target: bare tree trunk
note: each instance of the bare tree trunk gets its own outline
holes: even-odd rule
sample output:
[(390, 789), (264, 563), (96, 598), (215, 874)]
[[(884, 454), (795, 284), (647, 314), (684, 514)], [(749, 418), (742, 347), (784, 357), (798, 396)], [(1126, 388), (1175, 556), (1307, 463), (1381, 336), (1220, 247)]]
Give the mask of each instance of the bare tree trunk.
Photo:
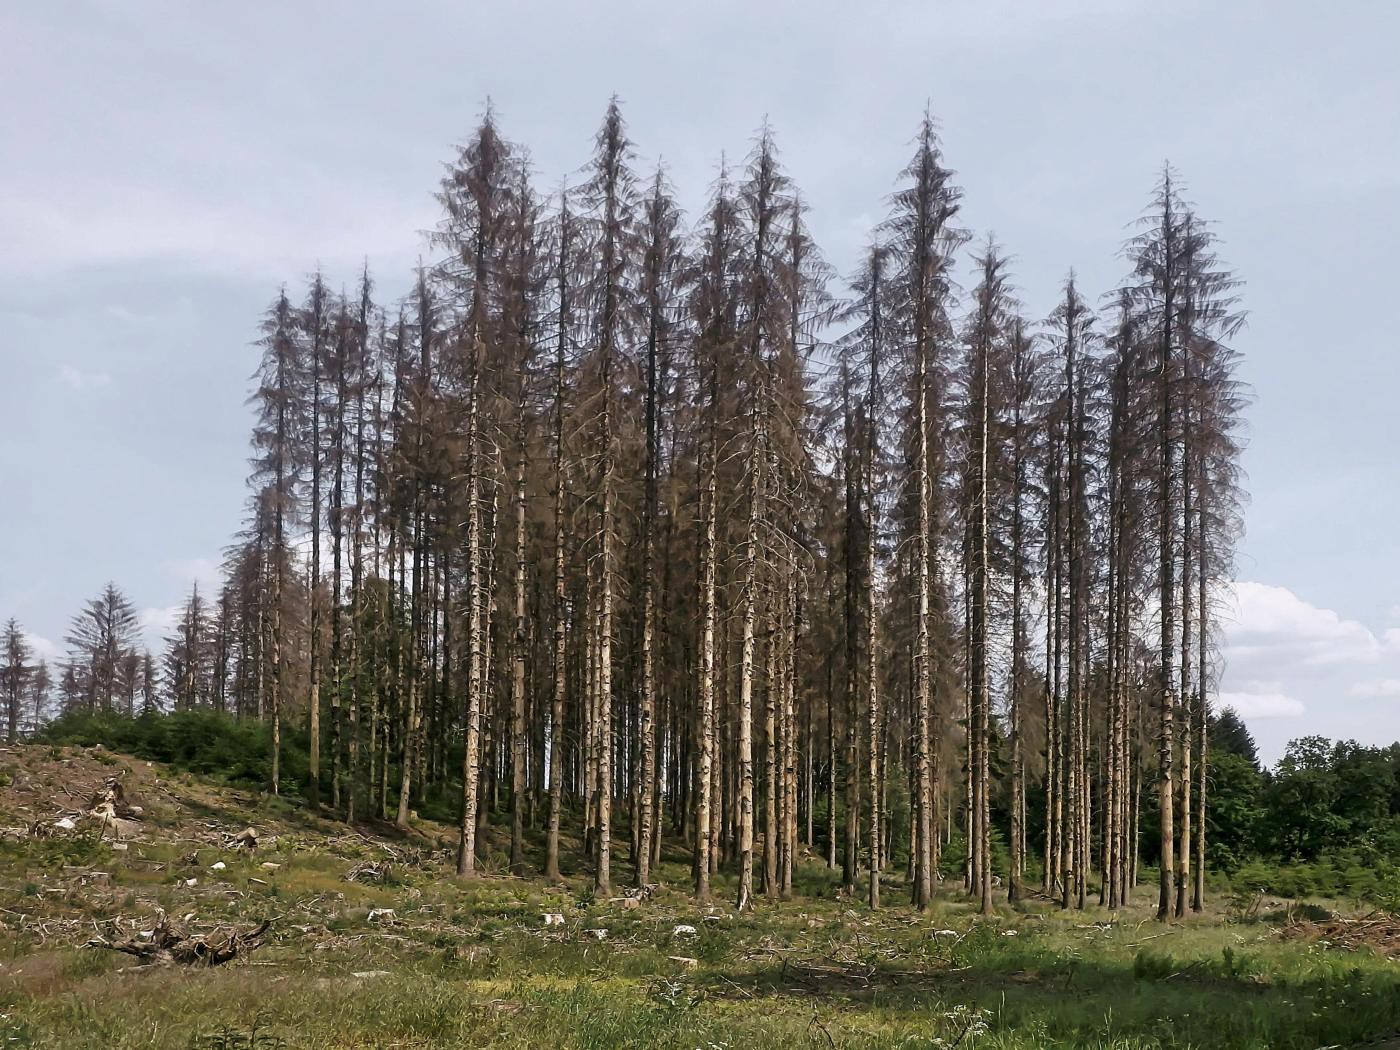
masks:
[(1191, 577), (1193, 568), (1192, 547), (1194, 534), (1191, 417), (1189, 392), (1181, 413), (1182, 433), (1182, 535), (1180, 629), (1179, 636), (1180, 664), (1180, 692), (1184, 723), (1178, 728), (1180, 761), (1178, 774), (1176, 898), (1174, 904), (1174, 915), (1179, 918), (1186, 915), (1190, 885), (1190, 866), (1192, 846), (1192, 707), (1189, 700), (1193, 695), (1191, 688), (1193, 634), (1192, 630), (1193, 598)]
[(554, 536), (553, 680), (548, 761), (549, 781), (549, 811), (547, 821), (545, 877), (554, 882), (560, 878), (559, 855), (563, 792), (563, 738), (567, 689), (567, 612), (565, 528), (564, 407), (565, 403), (567, 348), (570, 319), (569, 273), (573, 227), (568, 211), (567, 194), (561, 194), (559, 226), (560, 238), (556, 279), (558, 300), (553, 417)]
[(601, 480), (602, 496), (599, 615), (598, 694), (598, 720), (600, 737), (598, 773), (598, 836), (595, 875), (595, 891), (604, 897), (610, 893), (612, 770), (613, 729), (612, 724), (612, 670), (613, 592), (612, 563), (614, 519), (613, 466), (611, 412), (608, 403), (611, 399), (611, 353), (605, 359), (604, 401), (602, 430), (604, 447)]
[(310, 451), (308, 457), (311, 471), (310, 530), (312, 543), (309, 567), (309, 698), (308, 802), (314, 809), (320, 805), (320, 695), (321, 673), (320, 648), (320, 545), (321, 511), (321, 369), (323, 350), (325, 289), (318, 274), (313, 283), (307, 319), (311, 327), (310, 361), (312, 372), (310, 414)]
[(782, 726), (784, 803), (783, 818), (783, 843), (780, 855), (779, 888), (781, 898), (788, 899), (792, 896), (797, 840), (798, 812), (795, 703), (799, 617), (796, 581), (793, 568), (790, 563), (787, 572), (787, 593), (785, 607)]
[(483, 696), (488, 680), (486, 673), (488, 623), (485, 619), (489, 575), (483, 570), (484, 555), (482, 537), (480, 429), (480, 368), (482, 345), (478, 317), (472, 339), (467, 411), (466, 464), (467, 533), (466, 538), (466, 599), (468, 609), (466, 675), (466, 700), (464, 714), (463, 789), (456, 870), (459, 876), (469, 877), (475, 874), (476, 842), (480, 804), (480, 750)]
[(1011, 815), (1008, 899), (1013, 904), (1021, 899), (1025, 848), (1025, 782), (1022, 697), (1024, 664), (1026, 660), (1023, 616), (1024, 556), (1024, 476), (1026, 455), (1023, 437), (1023, 418), (1024, 402), (1030, 386), (1029, 346), (1021, 323), (1017, 321), (1012, 336), (1012, 459), (1010, 504), (1012, 512), (1011, 535), (1011, 611), (1012, 635), (1008, 709), (1011, 752)]
[(716, 549), (717, 479), (716, 475), (718, 450), (715, 437), (716, 381), (712, 370), (710, 381), (707, 447), (704, 457), (705, 480), (700, 500), (702, 519), (700, 553), (701, 578), (700, 597), (700, 651), (698, 688), (699, 704), (699, 724), (698, 728), (699, 760), (697, 770), (695, 823), (696, 845), (696, 899), (703, 904), (710, 898), (712, 811), (716, 711), (715, 705)]
[(846, 421), (846, 467), (845, 598), (846, 701), (845, 722), (845, 797), (843, 870), (843, 891), (854, 894), (857, 875), (857, 848), (859, 811), (858, 768), (859, 740), (858, 734), (859, 652), (858, 606), (857, 595), (859, 576), (856, 546), (859, 511), (859, 466), (855, 453), (855, 427), (843, 376), (843, 398)]
[[(879, 733), (880, 725), (880, 710), (878, 622), (879, 609), (875, 581), (876, 511), (871, 472), (867, 465), (867, 513), (865, 553), (866, 611), (867, 701), (869, 824), (868, 833), (869, 888), (868, 903), (872, 909), (880, 909), (881, 791)], [(867, 456), (873, 455), (873, 446), (867, 450)]]
[[(754, 782), (752, 730), (756, 616), (758, 593), (758, 533), (761, 495), (759, 406), (756, 399), (750, 410), (750, 444), (747, 467), (749, 478), (749, 509), (742, 584), (743, 610), (740, 675), (738, 737), (739, 877), (736, 907), (741, 911), (751, 908), (753, 891), (754, 810)], [(772, 644), (770, 635), (768, 687), (766, 691), (768, 766), (767, 820), (765, 826), (764, 890), (772, 895), (773, 819), (773, 755), (772, 751), (773, 709)]]
[(827, 867), (835, 871), (838, 865), (837, 854), (837, 752), (835, 720), (835, 709), (834, 654), (828, 654), (827, 663), (826, 715), (827, 727), (827, 775), (826, 779), (827, 797)]
[(526, 726), (526, 661), (528, 641), (528, 629), (526, 607), (526, 501), (526, 446), (524, 384), (518, 409), (518, 445), (515, 479), (515, 551), (514, 592), (514, 624), (512, 662), (512, 824), (510, 864), (512, 872), (518, 875), (524, 872), (524, 814), (526, 790), (527, 735)]
[(917, 535), (915, 663), (916, 675), (915, 708), (915, 770), (917, 823), (914, 904), (921, 911), (927, 909), (932, 899), (933, 865), (933, 790), (930, 729), (931, 711), (930, 652), (930, 589), (931, 583), (929, 442), (927, 412), (928, 389), (927, 332), (922, 330), (916, 337), (915, 399), (916, 457), (914, 468), (917, 488)]
[(972, 682), (971, 699), (975, 721), (973, 754), (975, 781), (973, 795), (975, 811), (973, 817), (977, 883), (973, 888), (982, 914), (989, 914), (992, 907), (989, 834), (988, 774), (989, 756), (988, 604), (989, 548), (989, 449), (991, 437), (990, 376), (989, 345), (981, 348), (979, 368), (979, 417), (977, 435), (977, 466), (974, 562), (972, 576)]
[(283, 523), (281, 508), (276, 512), (275, 535), (273, 549), (273, 574), (270, 653), (272, 755), (271, 760), (271, 789), (273, 796), (280, 793), (281, 737), (282, 676), (281, 648), (282, 638), (281, 624), (283, 561)]
[(1158, 538), (1160, 621), (1159, 674), (1160, 705), (1158, 790), (1160, 825), (1159, 888), (1157, 919), (1164, 921), (1169, 917), (1175, 896), (1174, 819), (1175, 772), (1174, 762), (1175, 738), (1174, 714), (1176, 698), (1173, 670), (1175, 629), (1175, 571), (1173, 537), (1174, 510), (1173, 489), (1175, 464), (1173, 427), (1172, 336), (1176, 321), (1175, 276), (1173, 270), (1176, 265), (1175, 229), (1170, 182), (1165, 189), (1161, 226), (1164, 288), (1159, 353), (1159, 382), (1160, 410), (1157, 421), (1160, 464), (1158, 479)]
[(1197, 507), (1197, 647), (1197, 688), (1195, 700), (1196, 769), (1195, 862), (1191, 909), (1199, 914), (1203, 909), (1206, 845), (1206, 794), (1208, 778), (1207, 754), (1209, 710), (1207, 696), (1208, 664), (1208, 623), (1206, 501), (1206, 468), (1203, 456), (1198, 456), (1196, 469), (1198, 484)]
[(764, 808), (764, 843), (762, 888), (769, 901), (777, 897), (778, 845), (779, 743), (777, 738), (780, 683), (776, 598), (770, 587), (765, 587), (765, 651), (766, 665), (764, 699), (764, 762), (765, 785)]

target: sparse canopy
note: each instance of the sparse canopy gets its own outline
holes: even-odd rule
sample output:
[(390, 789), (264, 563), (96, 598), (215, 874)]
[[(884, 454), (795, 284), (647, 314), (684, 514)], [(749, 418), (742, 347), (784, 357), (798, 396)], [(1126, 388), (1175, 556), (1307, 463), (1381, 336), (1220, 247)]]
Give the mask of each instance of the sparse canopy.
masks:
[[(983, 911), (1035, 884), (1065, 907), (1126, 902), (1144, 862), (1158, 866), (1161, 917), (1200, 907), (1210, 833), (1213, 752), (1259, 771), (1246, 733), (1230, 711), (1214, 712), (1218, 613), (1240, 528), (1237, 282), (1168, 168), (1126, 250), (1130, 275), (1097, 305), (1070, 272), (1043, 322), (1026, 315), (1007, 252), (990, 237), (968, 254), (962, 197), (929, 115), (842, 298), (807, 226), (804, 201), (765, 123), (741, 166), (722, 162), (709, 198), (689, 226), (661, 165), (641, 176), (618, 99), (610, 101), (574, 185), (537, 193), (530, 157), (488, 106), (436, 188), (442, 216), (403, 300), (380, 304), (367, 267), (343, 293), (319, 273), (276, 294), (261, 323), (254, 383), (250, 503), (216, 593), (192, 589), (157, 660), (138, 645), (136, 611), (113, 584), (75, 617), (57, 687), (65, 708), (107, 714), (212, 709), (271, 728), (271, 783), (349, 820), (392, 818), (406, 829), (424, 806), (456, 813), (458, 874), (494, 864), (489, 827), (508, 812), (511, 872), (588, 873), (598, 894), (612, 894), (620, 864), (643, 892), (669, 848), (690, 858), (696, 898), (708, 900), (717, 873), (732, 874), (737, 909), (791, 895), (804, 848), (840, 868), (843, 887), (879, 908), (896, 885), (927, 909), (939, 880), (958, 879)], [(0, 671), (10, 738), (42, 717), (49, 676), (10, 621)]]

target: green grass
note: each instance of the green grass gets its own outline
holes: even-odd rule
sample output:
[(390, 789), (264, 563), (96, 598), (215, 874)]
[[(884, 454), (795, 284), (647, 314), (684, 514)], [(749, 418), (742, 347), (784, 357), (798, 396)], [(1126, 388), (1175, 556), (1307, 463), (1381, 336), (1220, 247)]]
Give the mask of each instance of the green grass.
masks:
[[(180, 885), (164, 903), (235, 921), (281, 913), (274, 941), (248, 962), (208, 971), (136, 970), (108, 952), (11, 942), (0, 983), (1, 1045), (116, 1048), (255, 1045), (315, 1046), (676, 1047), (1306, 1047), (1355, 1045), (1400, 1031), (1400, 970), (1380, 958), (1283, 940), (1269, 923), (1230, 925), (1215, 917), (1162, 928), (1135, 910), (1116, 923), (1105, 915), (1031, 911), (979, 919), (958, 899), (941, 900), (927, 918), (898, 905), (876, 914), (844, 901), (795, 899), (738, 916), (720, 908), (709, 918), (676, 888), (632, 910), (604, 901), (580, 907), (581, 889), (504, 878), (458, 884), (435, 873), (406, 872), (396, 887), (339, 882), (347, 858), (312, 848), (285, 854), (272, 886), (258, 887), (255, 861), (235, 860), (199, 894)], [(542, 927), (545, 910), (565, 911), (564, 931)], [(368, 921), (373, 907), (395, 908), (392, 925)], [(684, 885), (684, 868), (673, 864), (662, 870), (670, 885)], [(681, 921), (698, 927), (697, 936), (674, 935)]]
[[(711, 910), (690, 899), (687, 858), (670, 850), (657, 875), (663, 888), (635, 909), (592, 896), (586, 871), (555, 887), (533, 878), (452, 879), (449, 852), (428, 839), (384, 840), (403, 856), (386, 884), (344, 881), (355, 862), (383, 855), (377, 842), (251, 799), (204, 791), (196, 825), (213, 813), (228, 827), (253, 819), (277, 838), (253, 857), (198, 842), (188, 818), (121, 852), (89, 840), (6, 841), (0, 858), (0, 1048), (361, 1047), (728, 1048), (1306, 1048), (1363, 1045), (1400, 1033), (1400, 967), (1374, 954), (1285, 937), (1276, 913), (1233, 918), (1224, 897), (1205, 915), (1165, 926), (1150, 920), (1148, 886), (1122, 914), (1065, 912), (1037, 899), (981, 918), (952, 883), (924, 916), (908, 908), (896, 872), (886, 878), (884, 911), (838, 897), (839, 881), (816, 859), (801, 865), (795, 899), (732, 913), (733, 876), (720, 873)], [(234, 925), (274, 919), (270, 943), (248, 959), (212, 970), (139, 968), (117, 953), (80, 947), (107, 918), (152, 922), (158, 910)], [(563, 912), (565, 927), (543, 927), (544, 912)], [(564, 859), (576, 872), (578, 843), (570, 841)], [(695, 935), (675, 934), (677, 923), (697, 927)], [(369, 921), (383, 907), (395, 915)]]

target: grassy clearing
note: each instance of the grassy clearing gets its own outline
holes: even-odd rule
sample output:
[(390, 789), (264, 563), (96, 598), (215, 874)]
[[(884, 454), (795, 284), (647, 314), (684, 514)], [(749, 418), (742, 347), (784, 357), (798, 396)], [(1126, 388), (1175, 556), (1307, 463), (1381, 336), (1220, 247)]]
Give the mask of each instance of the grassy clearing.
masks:
[[(560, 885), (496, 876), (462, 884), (449, 877), (442, 827), (406, 840), (297, 817), (274, 803), (127, 762), (159, 817), (143, 837), (120, 852), (91, 835), (36, 841), (9, 834), (0, 849), (0, 1047), (555, 1047), (559, 1048), (938, 1047), (1297, 1047), (1365, 1045), (1400, 1033), (1400, 966), (1372, 953), (1286, 935), (1280, 907), (1233, 923), (1222, 910), (1164, 927), (1150, 921), (1145, 899), (1123, 913), (1062, 913), (1042, 902), (979, 919), (952, 888), (922, 917), (899, 903), (877, 913), (838, 897), (831, 875), (815, 860), (803, 865), (799, 885), (812, 896), (759, 905), (751, 915), (697, 907), (689, 897), (686, 857), (668, 854), (657, 893), (637, 906), (594, 898), (584, 877)], [(271, 942), (252, 956), (213, 970), (141, 969), (121, 954), (79, 947), (105, 921), (121, 917), (147, 929), (160, 909), (210, 925), (274, 920)], [(273, 840), (252, 856), (221, 849), (216, 834), (252, 822)], [(16, 772), (38, 798), (43, 771), (77, 777), (87, 758), (65, 755)], [(387, 882), (346, 882), (354, 865), (390, 855), (395, 857)], [(23, 826), (32, 799), (8, 792), (0, 823)], [(728, 904), (733, 880), (719, 878), (716, 899)], [(564, 926), (544, 926), (545, 912), (563, 913)]]

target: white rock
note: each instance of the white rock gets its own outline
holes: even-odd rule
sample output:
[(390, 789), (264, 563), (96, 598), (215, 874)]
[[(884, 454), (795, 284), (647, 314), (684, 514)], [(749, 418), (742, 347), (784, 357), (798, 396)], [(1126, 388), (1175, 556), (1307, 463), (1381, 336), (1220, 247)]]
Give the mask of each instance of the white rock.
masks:
[(76, 825), (74, 821), (67, 817), (63, 817), (54, 823), (54, 827), (63, 830), (71, 831), (75, 829)]
[(941, 929), (933, 932), (933, 937), (955, 937), (959, 936), (956, 930), (949, 929)]
[(187, 887), (195, 887), (198, 883), (198, 878), (190, 878), (184, 881), (184, 885)]
[(543, 918), (544, 926), (562, 926), (564, 923), (564, 917), (562, 913), (544, 913)]
[(695, 926), (687, 924), (677, 924), (673, 930), (673, 936), (690, 936), (694, 935), (698, 932)]
[(129, 844), (119, 842), (111, 844), (111, 848), (115, 851), (129, 851)]
[(218, 861), (210, 866), (210, 870), (215, 871), (220, 871), (225, 870), (226, 866), (224, 862)]

